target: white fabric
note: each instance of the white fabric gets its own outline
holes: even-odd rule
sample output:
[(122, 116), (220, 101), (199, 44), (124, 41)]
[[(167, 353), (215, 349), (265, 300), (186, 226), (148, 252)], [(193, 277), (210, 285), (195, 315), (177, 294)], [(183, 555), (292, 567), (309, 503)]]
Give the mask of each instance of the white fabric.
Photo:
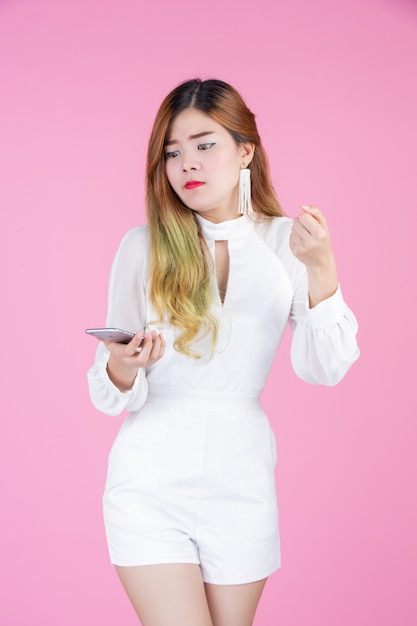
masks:
[(131, 411), (112, 448), (104, 500), (104, 513), (111, 560), (120, 565), (179, 562), (200, 563), (205, 581), (221, 584), (238, 584), (266, 577), (280, 565), (278, 519), (273, 472), (276, 456), (274, 436), (258, 401), (288, 321), (293, 331), (291, 357), (295, 372), (309, 383), (335, 385), (359, 356), (356, 340), (357, 324), (340, 291), (313, 309), (309, 309), (305, 267), (292, 255), (289, 246), (291, 220), (283, 217), (256, 223), (247, 215), (217, 225), (196, 216), (213, 258), (216, 240), (228, 240), (230, 268), (224, 305), (220, 300), (214, 271), (212, 276), (213, 310), (219, 321), (219, 340), (214, 355), (210, 358), (210, 338), (202, 338), (194, 345), (204, 356), (198, 361), (174, 351), (175, 329), (157, 323), (147, 296), (149, 237), (147, 226), (135, 228), (128, 232), (118, 250), (111, 273), (107, 325), (135, 332), (145, 326), (163, 332), (167, 342), (164, 358), (145, 370), (140, 370), (131, 390), (122, 394), (110, 381), (106, 372), (108, 350), (100, 343), (95, 362), (88, 374), (91, 398), (95, 406), (109, 415), (115, 415), (126, 409)]
[(204, 582), (216, 584), (241, 584), (265, 578), (281, 565), (274, 469), (276, 460), (275, 439), (266, 416), (255, 399), (236, 400), (232, 397), (206, 397), (201, 400), (196, 397), (156, 393), (152, 392), (139, 412), (130, 413), (123, 425), (110, 453), (108, 474), (103, 502), (105, 524), (111, 562), (116, 565), (129, 566), (168, 563), (200, 563)]
[[(132, 389), (122, 394), (111, 382), (105, 372), (109, 353), (102, 343), (98, 347), (95, 363), (88, 374), (92, 402), (97, 408), (110, 415), (117, 415), (123, 410), (138, 410), (145, 401), (149, 386), (162, 385), (179, 393), (204, 395), (233, 394), (237, 396), (260, 395), (288, 321), (293, 331), (291, 357), (294, 370), (306, 382), (333, 386), (342, 378), (359, 355), (356, 339), (357, 325), (355, 317), (344, 302), (340, 288), (333, 296), (311, 309), (308, 305), (307, 277), (304, 266), (292, 254), (289, 248), (290, 218), (274, 218), (271, 222), (255, 223), (245, 215), (237, 219), (218, 224), (197, 218), (214, 258), (214, 241), (226, 238), (229, 242), (230, 270), (224, 306), (220, 301), (215, 277), (213, 273), (214, 308), (220, 322), (219, 342), (214, 357), (196, 361), (178, 353), (172, 348), (175, 330), (153, 322), (156, 317), (147, 299), (149, 239), (147, 226), (137, 227), (128, 232), (121, 244), (114, 261), (110, 280), (107, 325), (135, 332), (145, 326), (163, 332), (167, 343), (166, 356), (145, 372), (141, 369)], [(209, 340), (199, 342), (196, 347), (208, 351)]]

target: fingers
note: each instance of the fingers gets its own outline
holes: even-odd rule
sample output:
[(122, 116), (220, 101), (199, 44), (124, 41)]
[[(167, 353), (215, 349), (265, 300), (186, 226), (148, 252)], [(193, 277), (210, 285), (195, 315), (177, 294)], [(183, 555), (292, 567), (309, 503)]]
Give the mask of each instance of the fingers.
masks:
[(304, 212), (300, 217), (304, 215), (306, 216), (309, 215), (313, 218), (320, 224), (323, 226), (327, 227), (327, 223), (325, 218), (321, 211), (316, 206), (312, 205), (301, 205), (301, 209), (302, 208)]
[(303, 211), (293, 222), (290, 238), (290, 248), (294, 255), (307, 266), (323, 266), (331, 262), (332, 258), (332, 253), (329, 232), (326, 221), (322, 213), (316, 206), (304, 205), (302, 207)]
[(328, 229), (326, 220), (320, 210), (316, 207), (308, 205), (302, 205), (303, 213), (293, 220), (293, 232), (303, 240), (311, 236), (319, 240), (325, 238), (328, 234)]
[(150, 335), (150, 333), (146, 333), (144, 332), (146, 331), (142, 330), (137, 332), (132, 340), (129, 345), (131, 350), (132, 350), (132, 355), (135, 356), (135, 355), (143, 350), (145, 343), (147, 339), (147, 335)]
[(153, 331), (146, 333), (143, 338), (143, 343), (141, 344), (140, 357), (139, 361), (147, 363), (145, 365), (149, 365), (159, 360), (163, 356), (165, 349), (166, 345), (165, 340), (162, 334), (158, 334), (154, 329)]
[(149, 366), (158, 360), (164, 355), (166, 344), (164, 337), (155, 330), (146, 333), (142, 330), (137, 332), (128, 344), (123, 344), (112, 342), (104, 342), (106, 346), (111, 353), (113, 357), (130, 366), (141, 367)]
[(298, 217), (293, 220), (292, 234), (301, 241), (307, 241), (313, 239), (320, 239), (328, 232), (325, 228), (317, 222), (317, 220), (310, 215), (306, 214)]

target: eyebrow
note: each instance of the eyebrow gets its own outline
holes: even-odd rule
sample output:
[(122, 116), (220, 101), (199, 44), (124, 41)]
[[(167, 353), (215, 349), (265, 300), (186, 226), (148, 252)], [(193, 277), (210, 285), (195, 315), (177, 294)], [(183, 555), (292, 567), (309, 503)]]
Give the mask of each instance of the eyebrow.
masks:
[[(199, 138), (205, 136), (209, 135), (214, 134), (215, 131), (204, 131), (199, 133), (191, 135), (187, 138), (190, 140)], [(165, 142), (165, 146), (171, 145), (177, 143), (179, 143), (179, 141), (175, 139), (171, 139), (171, 140)]]

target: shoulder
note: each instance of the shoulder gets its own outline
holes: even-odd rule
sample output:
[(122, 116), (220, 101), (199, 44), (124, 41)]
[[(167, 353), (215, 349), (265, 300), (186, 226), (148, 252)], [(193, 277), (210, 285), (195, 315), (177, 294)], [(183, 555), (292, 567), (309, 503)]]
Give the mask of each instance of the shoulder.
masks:
[(145, 246), (149, 245), (149, 229), (147, 225), (140, 225), (132, 228), (125, 234), (120, 243), (120, 247), (130, 247), (134, 248), (138, 246)]
[(304, 265), (294, 256), (291, 250), (289, 242), (293, 221), (294, 220), (286, 216), (274, 217), (265, 219), (261, 219), (255, 222), (254, 229), (258, 235), (280, 260), (285, 268), (292, 281), (296, 282), (300, 275), (304, 273), (305, 269)]
[(276, 251), (281, 248), (285, 249), (289, 247), (289, 241), (293, 220), (285, 215), (281, 217), (263, 218), (256, 219), (254, 226), (255, 231), (270, 247)]
[(137, 226), (132, 228), (125, 234), (120, 243), (114, 259), (114, 266), (120, 271), (132, 271), (136, 268), (145, 268), (149, 254), (150, 245), (149, 240), (149, 230), (147, 226)]
[(124, 257), (132, 255), (134, 257), (136, 257), (142, 253), (148, 253), (149, 249), (149, 230), (148, 226), (144, 225), (142, 226), (137, 226), (132, 228), (125, 234), (120, 243), (118, 249), (116, 257), (124, 256)]

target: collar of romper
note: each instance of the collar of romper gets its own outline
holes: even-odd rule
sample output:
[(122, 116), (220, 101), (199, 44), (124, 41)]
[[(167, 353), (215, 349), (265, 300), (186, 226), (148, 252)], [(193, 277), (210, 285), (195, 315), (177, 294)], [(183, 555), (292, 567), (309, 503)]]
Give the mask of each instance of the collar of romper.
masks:
[(234, 219), (218, 223), (214, 223), (205, 219), (196, 213), (195, 215), (201, 231), (206, 240), (228, 240), (240, 238), (250, 231), (253, 225), (252, 221), (248, 216), (243, 215)]

